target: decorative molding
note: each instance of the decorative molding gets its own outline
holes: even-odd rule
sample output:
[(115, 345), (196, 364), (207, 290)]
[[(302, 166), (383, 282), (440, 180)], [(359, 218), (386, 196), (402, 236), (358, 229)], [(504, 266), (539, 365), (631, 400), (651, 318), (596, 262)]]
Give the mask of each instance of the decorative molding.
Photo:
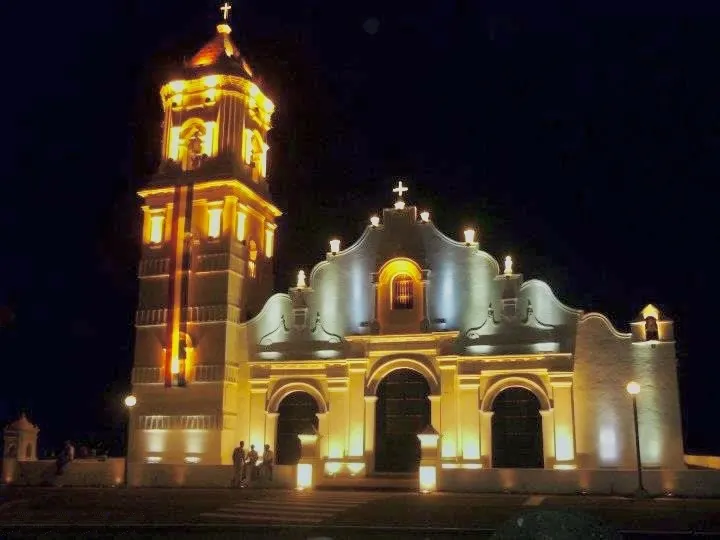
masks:
[(223, 417), (216, 415), (143, 415), (138, 417), (138, 430), (209, 430), (222, 429), (223, 425)]
[(140, 261), (138, 269), (138, 277), (141, 278), (146, 277), (169, 276), (170, 258), (148, 258)]

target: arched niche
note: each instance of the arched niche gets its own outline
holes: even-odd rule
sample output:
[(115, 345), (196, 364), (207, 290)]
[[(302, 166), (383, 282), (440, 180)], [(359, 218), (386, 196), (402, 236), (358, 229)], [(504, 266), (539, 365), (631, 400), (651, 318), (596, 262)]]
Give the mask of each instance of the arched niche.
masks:
[(413, 358), (401, 357), (384, 359), (377, 363), (367, 377), (366, 390), (366, 395), (376, 395), (380, 382), (387, 376), (394, 371), (404, 369), (408, 369), (417, 372), (425, 378), (428, 384), (430, 391), (430, 395), (440, 395), (440, 387), (439, 378), (432, 367), (428, 365), (429, 362)]

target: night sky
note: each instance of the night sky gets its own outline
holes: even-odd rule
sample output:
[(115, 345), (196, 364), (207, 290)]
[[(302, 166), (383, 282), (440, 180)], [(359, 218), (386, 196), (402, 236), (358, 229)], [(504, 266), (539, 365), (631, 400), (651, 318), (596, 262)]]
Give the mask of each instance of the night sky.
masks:
[[(308, 271), (324, 257), (329, 237), (338, 235), (346, 246), (360, 235), (370, 215), (395, 201), (391, 190), (399, 176), (409, 185), (406, 201), (428, 209), (441, 231), (458, 240), (465, 225), (478, 227), (482, 248), (499, 258), (511, 252), (517, 272), (547, 281), (561, 301), (573, 307), (606, 313), (622, 332), (649, 301), (675, 320), (687, 450), (720, 453), (720, 435), (711, 430), (702, 409), (710, 404), (720, 372), (716, 344), (712, 214), (720, 164), (718, 52), (717, 27), (708, 17), (582, 17), (534, 12), (521, 15), (491, 13), (472, 1), (320, 1), (242, 0), (232, 10), (233, 37), (262, 80), (261, 85), (276, 104), (275, 127), (271, 133), (270, 183), (275, 203), (285, 212), (279, 227), (276, 289), (285, 291), (300, 267)], [(39, 427), (42, 448), (57, 447), (65, 437), (84, 442), (93, 437), (119, 449), (124, 416), (120, 398), (130, 388), (140, 212), (136, 191), (148, 181), (159, 161), (161, 107), (158, 91), (168, 72), (213, 37), (220, 14), (216, 0), (126, 0), (91, 3), (48, 2), (39, 13), (5, 12), (5, 39), (15, 40), (2, 68), (18, 87), (6, 86), (5, 116), (10, 116), (2, 164), (0, 290), (4, 327), (0, 331), (0, 421), (9, 422), (23, 409)]]

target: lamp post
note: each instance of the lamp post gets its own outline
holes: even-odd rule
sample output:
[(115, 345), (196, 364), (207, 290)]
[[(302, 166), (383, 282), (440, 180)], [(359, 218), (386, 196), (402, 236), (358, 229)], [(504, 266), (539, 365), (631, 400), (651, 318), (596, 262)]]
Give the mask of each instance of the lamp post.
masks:
[(125, 449), (124, 485), (127, 489), (129, 486), (129, 454), (130, 446), (129, 441), (131, 434), (131, 419), (132, 409), (137, 403), (137, 399), (135, 395), (129, 394), (124, 399), (124, 404), (128, 411), (127, 418)]
[(632, 381), (627, 384), (626, 389), (632, 398), (633, 412), (633, 419), (636, 455), (638, 482), (638, 488), (635, 496), (643, 498), (648, 495), (643, 486), (642, 468), (640, 448), (639, 431), (637, 407), (637, 396), (639, 393), (641, 388), (638, 382)]

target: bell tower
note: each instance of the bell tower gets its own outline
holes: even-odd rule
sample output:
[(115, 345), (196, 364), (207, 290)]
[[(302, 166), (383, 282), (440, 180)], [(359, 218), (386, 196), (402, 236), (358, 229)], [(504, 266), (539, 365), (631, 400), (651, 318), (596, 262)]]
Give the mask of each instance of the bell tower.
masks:
[(231, 38), (230, 6), (226, 1), (215, 35), (159, 89), (164, 113), (161, 166), (147, 187), (141, 191), (143, 218), (133, 389), (138, 398), (131, 439), (130, 461), (144, 461), (220, 463), (229, 459), (229, 452), (241, 427), (237, 425), (238, 392), (236, 387), (240, 341), (234, 338), (237, 325), (255, 316), (273, 291), (273, 261), (276, 238), (276, 220), (282, 213), (272, 204), (268, 184), (268, 135), (275, 106), (258, 85), (252, 69)]

